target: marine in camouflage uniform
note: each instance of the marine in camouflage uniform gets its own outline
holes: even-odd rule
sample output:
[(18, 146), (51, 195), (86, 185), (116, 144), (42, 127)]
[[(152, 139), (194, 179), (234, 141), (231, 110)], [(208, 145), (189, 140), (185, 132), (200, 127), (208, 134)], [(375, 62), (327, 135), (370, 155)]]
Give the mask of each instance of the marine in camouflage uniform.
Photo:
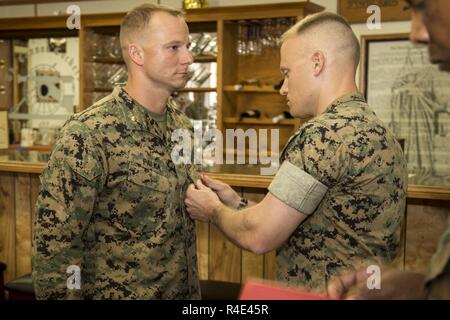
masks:
[[(196, 256), (196, 236), (195, 223), (186, 215), (183, 202), (186, 189), (195, 178), (194, 166), (188, 165), (175, 165), (170, 155), (175, 142), (171, 141), (172, 131), (181, 128), (192, 130), (189, 120), (169, 102), (166, 109), (167, 115), (166, 132), (163, 132), (147, 110), (130, 97), (122, 88), (116, 87), (112, 94), (80, 113), (73, 116), (64, 126), (48, 164), (41, 176), (41, 190), (38, 199), (33, 241), (33, 280), (37, 297), (51, 299), (200, 299), (200, 292)], [(71, 264), (81, 268), (81, 290), (69, 290), (66, 283), (68, 278), (66, 271)]]
[(428, 273), (426, 277), (426, 284), (428, 299), (441, 299), (450, 300), (450, 217), (447, 222), (447, 228), (441, 237), (436, 251), (431, 260)]
[(372, 263), (389, 264), (397, 256), (406, 201), (407, 181), (407, 173), (406, 162), (400, 146), (393, 135), (377, 117), (359, 92), (340, 98), (327, 107), (326, 111), (303, 125), (296, 134), (291, 137), (281, 155), (282, 164), (269, 188), (270, 192), (283, 202), (307, 215), (306, 219), (301, 223), (286, 242), (277, 250), (276, 263), (277, 278), (291, 286), (300, 286), (308, 290), (325, 291), (327, 279), (348, 269)]

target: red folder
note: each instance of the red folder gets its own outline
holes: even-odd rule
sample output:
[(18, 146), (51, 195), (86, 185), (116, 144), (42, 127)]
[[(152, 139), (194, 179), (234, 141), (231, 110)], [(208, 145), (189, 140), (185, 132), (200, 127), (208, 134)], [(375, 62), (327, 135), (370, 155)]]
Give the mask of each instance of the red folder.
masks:
[(282, 285), (271, 282), (265, 282), (254, 280), (248, 280), (244, 285), (241, 291), (239, 299), (242, 300), (331, 300), (327, 296), (323, 296), (282, 286)]

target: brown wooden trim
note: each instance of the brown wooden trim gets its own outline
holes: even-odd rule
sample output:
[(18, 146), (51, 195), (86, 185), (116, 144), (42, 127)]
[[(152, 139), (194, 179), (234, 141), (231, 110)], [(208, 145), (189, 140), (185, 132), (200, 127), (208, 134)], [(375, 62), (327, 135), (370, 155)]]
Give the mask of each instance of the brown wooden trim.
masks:
[(304, 2), (290, 2), (270, 4), (246, 5), (238, 6), (216, 7), (186, 10), (186, 17), (189, 22), (211, 21), (218, 20), (229, 20), (252, 19), (258, 19), (284, 17), (304, 16), (306, 14), (317, 12), (324, 10), (324, 7), (308, 2), (302, 1)]
[(6, 162), (0, 162), (0, 172), (12, 172), (29, 173), (40, 174), (45, 167), (47, 163), (26, 163), (18, 161), (10, 161)]
[(267, 188), (270, 184), (273, 178), (272, 176), (244, 175), (246, 174), (232, 174), (212, 173), (208, 173), (208, 176), (214, 179), (217, 179), (230, 185), (231, 186), (244, 187)]
[(412, 185), (408, 185), (408, 199), (421, 199), (444, 200), (450, 200), (450, 188), (442, 186), (443, 187)]
[(366, 23), (367, 19), (372, 15), (366, 12), (368, 5), (372, 4), (376, 4), (380, 6), (381, 12), (381, 22), (396, 21), (407, 21), (411, 19), (411, 12), (408, 10), (402, 10), (406, 3), (400, 3), (403, 1), (396, 1), (399, 3), (395, 6), (389, 6), (389, 3), (385, 4), (381, 1), (365, 1), (369, 3), (363, 7), (359, 8), (346, 8), (347, 2), (353, 0), (338, 0), (337, 5), (337, 12), (348, 20), (349, 23)]
[[(0, 0), (0, 6), (4, 6), (23, 5), (32, 4), (34, 5), (50, 3), (70, 2), (73, 2), (73, 0)], [(76, 0), (79, 1), (93, 1), (91, 0)]]
[(12, 18), (0, 19), (0, 30), (29, 30), (52, 29), (66, 29), (69, 31), (66, 26), (66, 22), (68, 15), (63, 16), (41, 17), (30, 17)]
[[(258, 19), (297, 16), (310, 13), (322, 11), (324, 7), (308, 2), (293, 2), (289, 3), (269, 4), (220, 7), (214, 7), (198, 9), (186, 10), (186, 20), (189, 22), (215, 22), (219, 20)], [(29, 30), (56, 28), (66, 29), (67, 14), (62, 16), (35, 17), (17, 18), (12, 18), (0, 19), (0, 30)], [(82, 15), (81, 20), (83, 27), (119, 26), (126, 12), (119, 13), (97, 14), (92, 14)]]
[[(243, 187), (262, 188), (267, 189), (273, 178), (273, 176), (265, 176), (253, 175), (237, 174), (207, 173), (212, 179), (217, 179), (234, 187)], [(431, 186), (409, 185), (407, 195), (408, 199), (426, 199), (450, 201), (450, 187), (437, 187)], [(17, 161), (11, 161), (9, 162), (0, 162), (0, 172), (16, 172), (40, 174), (47, 164), (43, 163), (25, 163)]]

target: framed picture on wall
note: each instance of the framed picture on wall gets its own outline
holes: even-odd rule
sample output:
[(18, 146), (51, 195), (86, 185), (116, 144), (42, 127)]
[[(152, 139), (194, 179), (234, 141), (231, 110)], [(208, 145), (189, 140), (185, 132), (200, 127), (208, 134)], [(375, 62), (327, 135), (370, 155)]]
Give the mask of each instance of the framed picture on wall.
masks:
[(439, 71), (438, 67), (429, 63), (427, 47), (415, 45), (410, 42), (407, 34), (390, 34), (392, 35), (361, 36), (362, 57), (360, 71), (360, 89), (365, 95), (368, 103), (393, 132), (398, 139), (404, 141), (404, 150), (408, 163), (410, 184), (438, 186), (450, 186), (450, 149), (447, 144), (450, 139), (450, 74)]
[(398, 21), (409, 20), (411, 13), (406, 7), (406, 2), (403, 0), (392, 0), (388, 1), (382, 0), (365, 1), (355, 0), (338, 0), (338, 13), (344, 16), (351, 23), (365, 23), (372, 13), (367, 13), (367, 9), (369, 5), (377, 5), (380, 9), (381, 21)]

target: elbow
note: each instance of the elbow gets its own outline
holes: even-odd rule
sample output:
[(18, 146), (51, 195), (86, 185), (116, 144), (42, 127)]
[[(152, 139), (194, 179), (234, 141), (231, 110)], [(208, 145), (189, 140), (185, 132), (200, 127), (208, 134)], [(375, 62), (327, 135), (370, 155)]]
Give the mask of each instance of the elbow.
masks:
[(248, 247), (247, 249), (253, 253), (257, 255), (263, 255), (275, 249), (276, 249), (270, 242), (270, 241), (256, 237), (255, 237), (250, 241), (249, 242)]

